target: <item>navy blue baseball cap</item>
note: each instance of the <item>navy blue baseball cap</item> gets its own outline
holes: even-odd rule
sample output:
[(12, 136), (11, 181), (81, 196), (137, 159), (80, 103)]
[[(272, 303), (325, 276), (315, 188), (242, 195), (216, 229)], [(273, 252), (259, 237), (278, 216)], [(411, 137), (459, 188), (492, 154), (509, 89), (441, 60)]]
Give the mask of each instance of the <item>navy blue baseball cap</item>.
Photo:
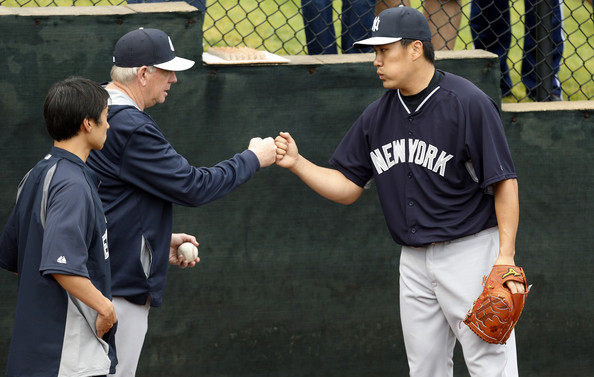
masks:
[(113, 60), (114, 65), (120, 67), (130, 67), (153, 66), (170, 71), (182, 71), (191, 68), (195, 63), (194, 61), (176, 56), (172, 42), (169, 36), (161, 30), (148, 28), (140, 28), (129, 32), (120, 38), (116, 44), (114, 49)]
[(381, 12), (374, 20), (372, 28), (372, 37), (354, 43), (353, 47), (358, 48), (388, 44), (404, 39), (410, 39), (424, 41), (431, 41), (431, 33), (427, 19), (423, 15), (423, 14), (414, 8), (399, 6), (400, 7), (389, 8)]

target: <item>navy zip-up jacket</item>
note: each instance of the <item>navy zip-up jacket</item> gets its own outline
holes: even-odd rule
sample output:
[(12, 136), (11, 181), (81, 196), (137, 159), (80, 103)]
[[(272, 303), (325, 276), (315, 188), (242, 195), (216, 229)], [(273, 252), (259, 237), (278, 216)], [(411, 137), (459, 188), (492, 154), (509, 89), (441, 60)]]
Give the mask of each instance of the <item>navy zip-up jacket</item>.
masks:
[(86, 163), (95, 171), (101, 180), (99, 191), (107, 219), (112, 276), (112, 293), (114, 297), (123, 297), (136, 304), (145, 304), (150, 296), (150, 306), (160, 306), (166, 282), (173, 219), (172, 204), (194, 207), (213, 201), (225, 195), (250, 179), (260, 167), (258, 159), (252, 151), (247, 150), (210, 168), (193, 166), (170, 145), (153, 119), (146, 113), (138, 109), (130, 98), (119, 92), (110, 90), (111, 101), (108, 118), (110, 128), (105, 145), (101, 151), (92, 151)]

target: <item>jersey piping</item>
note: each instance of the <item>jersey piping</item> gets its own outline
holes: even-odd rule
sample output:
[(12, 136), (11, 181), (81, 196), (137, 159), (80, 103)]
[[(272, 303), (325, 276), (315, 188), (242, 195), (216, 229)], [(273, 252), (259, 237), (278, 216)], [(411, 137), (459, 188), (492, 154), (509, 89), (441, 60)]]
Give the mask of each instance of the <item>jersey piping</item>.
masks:
[[(421, 102), (417, 107), (414, 112), (419, 112), (422, 107), (436, 91), (440, 89), (439, 85), (427, 95)], [(400, 90), (398, 89), (397, 91), (398, 97), (401, 103), (408, 114), (412, 114), (402, 97)]]

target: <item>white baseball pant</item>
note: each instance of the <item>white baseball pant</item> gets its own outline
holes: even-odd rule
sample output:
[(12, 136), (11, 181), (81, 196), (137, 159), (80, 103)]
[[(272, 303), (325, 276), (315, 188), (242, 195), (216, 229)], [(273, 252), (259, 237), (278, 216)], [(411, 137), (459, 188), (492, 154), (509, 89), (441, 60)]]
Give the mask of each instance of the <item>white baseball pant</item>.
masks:
[(483, 277), (488, 275), (499, 253), (499, 241), (498, 228), (494, 227), (468, 237), (418, 248), (403, 246), (400, 261), (400, 311), (405, 344), (411, 377), (453, 377), (453, 352), (457, 340), (461, 343), (465, 361), (471, 377), (518, 377), (515, 343), (515, 337), (513, 333), (505, 345), (491, 344), (485, 342), (475, 334), (462, 322), (473, 303), (483, 290)]
[(150, 307), (149, 301), (146, 305), (140, 305), (134, 304), (121, 297), (114, 297), (113, 301), (118, 321), (118, 327), (115, 335), (116, 351), (118, 359), (118, 363), (116, 367), (116, 373), (112, 375), (110, 373), (109, 377), (134, 377), (135, 375), (143, 344), (148, 328), (148, 318)]

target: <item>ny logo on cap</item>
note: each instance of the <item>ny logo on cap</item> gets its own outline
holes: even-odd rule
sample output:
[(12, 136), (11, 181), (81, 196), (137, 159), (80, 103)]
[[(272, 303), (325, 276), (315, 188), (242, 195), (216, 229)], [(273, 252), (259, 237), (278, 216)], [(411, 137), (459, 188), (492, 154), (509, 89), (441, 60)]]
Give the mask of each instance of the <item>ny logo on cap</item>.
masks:
[(375, 17), (372, 27), (372, 32), (374, 32), (378, 30), (379, 29), (379, 25), (380, 19), (379, 17)]

